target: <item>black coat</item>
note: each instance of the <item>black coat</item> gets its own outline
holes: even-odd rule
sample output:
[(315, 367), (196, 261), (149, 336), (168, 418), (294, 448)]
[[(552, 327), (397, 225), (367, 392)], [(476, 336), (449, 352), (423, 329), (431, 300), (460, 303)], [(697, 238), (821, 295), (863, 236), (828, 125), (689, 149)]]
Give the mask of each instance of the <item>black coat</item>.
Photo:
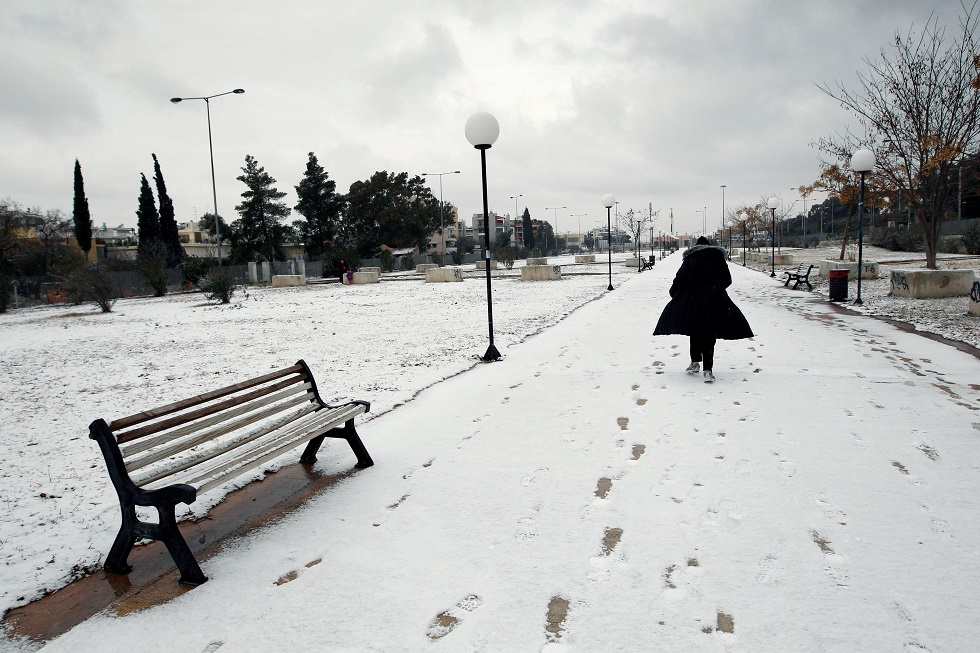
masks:
[(707, 245), (697, 245), (684, 252), (682, 264), (675, 277), (669, 292), (672, 299), (665, 307), (657, 324), (654, 335), (676, 334), (706, 338), (733, 340), (753, 337), (753, 333), (745, 317), (724, 290), (732, 283), (724, 248)]

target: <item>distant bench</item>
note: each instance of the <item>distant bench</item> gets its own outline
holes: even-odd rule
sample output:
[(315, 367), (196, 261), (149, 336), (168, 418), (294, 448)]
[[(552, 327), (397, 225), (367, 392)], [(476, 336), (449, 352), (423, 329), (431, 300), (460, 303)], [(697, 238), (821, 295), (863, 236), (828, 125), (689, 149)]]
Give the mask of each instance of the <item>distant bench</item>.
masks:
[[(126, 560), (137, 539), (162, 540), (180, 571), (180, 582), (197, 585), (207, 580), (176, 525), (175, 508), (177, 503), (192, 504), (198, 495), (259, 467), (300, 444), (307, 444), (299, 461), (312, 465), (325, 437), (346, 439), (357, 459), (357, 467), (369, 467), (374, 463), (355, 430), (353, 418), (370, 410), (369, 402), (356, 400), (331, 406), (321, 401), (312, 373), (303, 359), (294, 365), (226, 387), (106, 423), (102, 418), (90, 424), (90, 437), (98, 442), (120, 502), (123, 521), (103, 567), (113, 573), (127, 573), (133, 569)], [(139, 520), (136, 506), (157, 508), (159, 525)]]
[(796, 290), (801, 283), (805, 283), (808, 289), (812, 291), (812, 286), (808, 279), (810, 273), (815, 266), (811, 264), (804, 273), (803, 269), (806, 264), (800, 264), (795, 269), (785, 270), (784, 272), (787, 276), (784, 286), (788, 286), (791, 281), (794, 281), (793, 289)]

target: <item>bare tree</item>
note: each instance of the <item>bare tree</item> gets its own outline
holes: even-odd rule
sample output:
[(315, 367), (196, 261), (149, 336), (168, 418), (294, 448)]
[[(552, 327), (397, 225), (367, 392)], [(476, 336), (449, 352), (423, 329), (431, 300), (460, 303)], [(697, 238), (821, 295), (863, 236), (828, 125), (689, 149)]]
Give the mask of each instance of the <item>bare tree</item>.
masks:
[(927, 267), (935, 268), (940, 229), (957, 191), (952, 173), (959, 171), (963, 157), (976, 153), (980, 137), (980, 60), (976, 35), (978, 24), (977, 4), (968, 7), (963, 3), (957, 38), (947, 45), (946, 28), (940, 26), (934, 13), (920, 33), (911, 29), (904, 35), (897, 31), (890, 50), (882, 48), (877, 59), (864, 58), (869, 71), (858, 74), (858, 89), (853, 91), (838, 81), (834, 91), (825, 84), (819, 87), (857, 117), (864, 131), (860, 136), (849, 131), (819, 140), (819, 148), (845, 167), (853, 151), (859, 147), (867, 147), (875, 153), (877, 165), (869, 180), (873, 186), (883, 187), (906, 207), (911, 207), (924, 234)]
[(645, 227), (648, 224), (652, 226), (656, 218), (659, 214), (659, 210), (644, 214), (643, 210), (637, 211), (631, 208), (624, 214), (621, 217), (627, 230), (633, 239), (637, 258), (641, 258), (640, 251), (640, 240)]

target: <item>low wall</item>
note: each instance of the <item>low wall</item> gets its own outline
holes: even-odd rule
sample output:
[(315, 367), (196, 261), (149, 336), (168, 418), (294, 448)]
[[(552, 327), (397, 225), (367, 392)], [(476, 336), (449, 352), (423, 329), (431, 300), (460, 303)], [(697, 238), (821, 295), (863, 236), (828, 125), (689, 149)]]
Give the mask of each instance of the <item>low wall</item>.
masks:
[(369, 267), (361, 267), (357, 270), (363, 272), (373, 272), (379, 275), (380, 275), (381, 271), (381, 267), (373, 267), (367, 266)]
[(575, 255), (575, 263), (595, 263), (595, 256), (593, 253), (588, 255)]
[[(858, 263), (854, 261), (822, 260), (818, 262), (818, 271), (820, 277), (827, 277), (830, 270), (849, 270), (848, 276), (849, 280), (853, 280), (857, 278)], [(863, 266), (862, 279), (877, 279), (880, 275), (880, 267), (877, 262), (863, 261)]]
[(415, 267), (415, 271), (419, 273), (427, 271), (433, 269), (437, 269), (439, 266), (433, 263), (426, 263), (422, 264), (417, 264)]
[[(476, 261), (476, 270), (486, 270), (486, 263), (484, 260)], [(498, 265), (496, 260), (490, 260), (490, 269), (494, 270), (498, 269)]]
[(543, 266), (548, 265), (548, 259), (545, 257), (539, 257), (535, 258), (526, 258), (526, 266)]
[(352, 285), (358, 285), (374, 283), (379, 283), (380, 274), (372, 269), (370, 271), (362, 269), (352, 274)]
[(280, 287), (299, 286), (306, 285), (306, 280), (304, 276), (300, 275), (274, 275), (272, 278), (272, 287)]
[(442, 282), (462, 282), (464, 278), (461, 268), (457, 267), (444, 267), (442, 268), (436, 267), (425, 270), (425, 283)]
[(892, 269), (890, 280), (890, 294), (897, 297), (928, 298), (964, 296), (970, 296), (976, 282), (973, 270)]
[(521, 268), (521, 277), (522, 281), (561, 280), (561, 265), (527, 265)]
[(978, 316), (980, 316), (980, 280), (975, 280), (972, 287), (968, 302), (968, 314)]

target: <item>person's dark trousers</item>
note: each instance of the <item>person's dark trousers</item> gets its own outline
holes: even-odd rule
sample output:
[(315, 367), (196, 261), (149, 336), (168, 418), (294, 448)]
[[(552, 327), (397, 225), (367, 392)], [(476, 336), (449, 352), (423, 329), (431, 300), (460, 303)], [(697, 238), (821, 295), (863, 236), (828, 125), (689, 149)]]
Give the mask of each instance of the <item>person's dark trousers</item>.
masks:
[(713, 358), (716, 338), (705, 338), (692, 336), (690, 339), (690, 354), (692, 362), (702, 362), (703, 371), (713, 370)]

